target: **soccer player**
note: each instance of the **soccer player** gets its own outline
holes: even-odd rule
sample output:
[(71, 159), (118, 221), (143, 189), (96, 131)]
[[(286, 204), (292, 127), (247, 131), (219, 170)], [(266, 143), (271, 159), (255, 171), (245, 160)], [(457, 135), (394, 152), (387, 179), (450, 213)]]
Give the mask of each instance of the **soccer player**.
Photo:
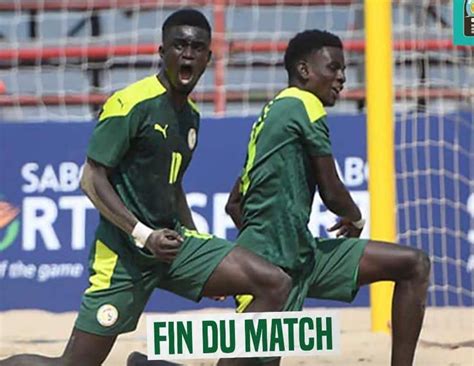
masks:
[[(1, 366), (42, 365), (100, 366), (109, 353), (118, 335), (135, 329), (139, 318), (152, 291), (157, 287), (168, 290), (194, 301), (207, 297), (251, 293), (255, 298), (249, 311), (278, 311), (284, 307), (291, 285), (291, 279), (284, 271), (245, 249), (209, 235), (196, 232), (182, 186), (182, 178), (198, 142), (199, 114), (195, 106), (188, 96), (204, 71), (210, 59), (211, 28), (205, 17), (197, 10), (185, 9), (171, 14), (162, 26), (163, 43), (158, 50), (163, 63), (160, 72), (135, 83), (116, 93), (105, 103), (89, 144), (81, 187), (100, 212), (100, 220), (90, 254), (90, 287), (85, 291), (77, 320), (63, 355), (58, 358), (30, 355), (19, 355), (0, 362)], [(232, 360), (222, 360), (220, 365), (232, 364)]]
[[(238, 244), (284, 269), (292, 277), (293, 285), (285, 310), (301, 310), (306, 297), (352, 302), (360, 286), (383, 280), (395, 281), (392, 317), (393, 341), (391, 359), (391, 365), (402, 366), (411, 365), (423, 320), (430, 267), (429, 259), (422, 251), (398, 245), (358, 239), (365, 223), (358, 208), (338, 176), (335, 166), (325, 108), (335, 104), (346, 80), (342, 40), (331, 33), (317, 30), (309, 30), (298, 34), (290, 41), (284, 57), (285, 67), (288, 74), (288, 86), (265, 105), (251, 132), (245, 166), (231, 193), (226, 209), (239, 229)], [(308, 228), (313, 197), (316, 189), (327, 208), (340, 218), (329, 231), (336, 231), (337, 239), (313, 238)], [(240, 311), (253, 302), (251, 296), (237, 296)], [(272, 364), (278, 365), (279, 360), (265, 360)]]

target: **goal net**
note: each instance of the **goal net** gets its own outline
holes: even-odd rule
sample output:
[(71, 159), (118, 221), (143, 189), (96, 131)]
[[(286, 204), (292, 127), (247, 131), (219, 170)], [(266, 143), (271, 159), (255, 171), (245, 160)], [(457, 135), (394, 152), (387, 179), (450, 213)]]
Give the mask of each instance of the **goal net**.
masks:
[(426, 250), (432, 259), (432, 268), (428, 299), (428, 304), (441, 306), (456, 305), (472, 306), (474, 297), (473, 285), (474, 269), (474, 68), (473, 47), (446, 48), (444, 42), (452, 37), (452, 1), (403, 1), (393, 8), (393, 33), (395, 45), (406, 38), (417, 44), (417, 49), (405, 49), (401, 47), (394, 53), (395, 59), (394, 85), (396, 94), (396, 156), (398, 235), (398, 241)]

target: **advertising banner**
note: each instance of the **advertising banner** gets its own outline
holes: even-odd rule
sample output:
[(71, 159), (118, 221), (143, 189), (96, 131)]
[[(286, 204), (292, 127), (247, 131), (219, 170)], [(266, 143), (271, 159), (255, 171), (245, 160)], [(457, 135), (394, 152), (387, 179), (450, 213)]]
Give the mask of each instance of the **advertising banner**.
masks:
[[(37, 124), (0, 123), (0, 310), (27, 308), (36, 308), (59, 312), (78, 309), (82, 293), (88, 286), (88, 254), (98, 217), (97, 212), (80, 190), (79, 182), (87, 145), (94, 123), (51, 123)], [(224, 210), (228, 195), (244, 163), (248, 138), (254, 118), (228, 118), (224, 119), (203, 119), (197, 149), (184, 180), (185, 192), (199, 231), (212, 233), (220, 237), (234, 239), (237, 233), (230, 219)], [(369, 198), (367, 190), (366, 133), (364, 115), (352, 116), (339, 115), (328, 118), (338, 172), (365, 216), (369, 219)], [(233, 306), (232, 299), (219, 303), (209, 300), (196, 304), (160, 290), (154, 294), (146, 310), (161, 311), (173, 311), (210, 306)], [(317, 195), (314, 202), (310, 228), (315, 236), (327, 236), (326, 228), (334, 223), (335, 216), (328, 212)], [(472, 290), (472, 274), (448, 268), (450, 278)], [(467, 186), (458, 191), (445, 191), (449, 199), (467, 205), (470, 192)], [(450, 219), (443, 221), (455, 231), (460, 224), (467, 234), (471, 219), (462, 211), (461, 216), (456, 223)], [(355, 305), (368, 305), (368, 295), (366, 289), (358, 295)], [(463, 259), (468, 262), (470, 256), (468, 243), (465, 239), (462, 243)], [(461, 176), (469, 176), (469, 164), (459, 164)], [(311, 300), (308, 305), (336, 305), (340, 304)], [(439, 245), (435, 235), (430, 242), (422, 243), (421, 247)], [(440, 211), (432, 212), (434, 222), (439, 222)], [(369, 224), (362, 234), (368, 238), (369, 229)], [(433, 147), (427, 147), (433, 151), (431, 158), (436, 160)], [(474, 198), (471, 207), (474, 217)], [(411, 168), (408, 161), (404, 168)], [(420, 191), (420, 198), (427, 192)]]

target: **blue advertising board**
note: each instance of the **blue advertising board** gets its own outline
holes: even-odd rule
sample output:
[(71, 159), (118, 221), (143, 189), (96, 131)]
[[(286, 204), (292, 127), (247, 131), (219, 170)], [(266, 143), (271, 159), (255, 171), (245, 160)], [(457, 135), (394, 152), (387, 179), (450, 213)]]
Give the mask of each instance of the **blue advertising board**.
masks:
[[(78, 309), (82, 293), (88, 286), (87, 262), (89, 249), (98, 217), (96, 210), (79, 189), (79, 180), (93, 123), (70, 123), (20, 124), (0, 123), (0, 310), (27, 308), (36, 308), (59, 312)], [(227, 118), (223, 119), (206, 119), (202, 121), (197, 151), (185, 177), (184, 186), (198, 229), (233, 240), (237, 233), (229, 217), (225, 214), (224, 209), (228, 194), (244, 163), (247, 142), (253, 118)], [(365, 215), (369, 216), (369, 198), (367, 190), (366, 133), (364, 115), (352, 116), (338, 115), (329, 119), (335, 156), (340, 175)], [(232, 306), (231, 298), (219, 304), (208, 299), (196, 304), (159, 289), (151, 299), (146, 310), (155, 311), (173, 311), (212, 306)], [(325, 229), (336, 219), (316, 196), (309, 228), (316, 236), (327, 236)], [(462, 185), (451, 199), (460, 199), (465, 205), (471, 192)], [(368, 291), (363, 289), (353, 304), (363, 306), (368, 305)], [(465, 271), (461, 275), (464, 286), (472, 292), (472, 274)], [(469, 231), (470, 216), (465, 212), (461, 212), (461, 230)], [(469, 243), (464, 238), (462, 256), (467, 263), (471, 255)], [(339, 303), (310, 300), (307, 305), (333, 306)], [(445, 224), (457, 231), (459, 222), (445, 220)], [(453, 268), (448, 277), (459, 276), (458, 270)], [(369, 227), (365, 227), (363, 235), (368, 238)], [(472, 302), (472, 297), (465, 296), (464, 302)], [(440, 212), (433, 212), (435, 221)], [(435, 246), (442, 239), (435, 237)], [(465, 149), (471, 148), (468, 140)], [(467, 164), (459, 169), (469, 169)], [(412, 168), (407, 162), (404, 167)]]

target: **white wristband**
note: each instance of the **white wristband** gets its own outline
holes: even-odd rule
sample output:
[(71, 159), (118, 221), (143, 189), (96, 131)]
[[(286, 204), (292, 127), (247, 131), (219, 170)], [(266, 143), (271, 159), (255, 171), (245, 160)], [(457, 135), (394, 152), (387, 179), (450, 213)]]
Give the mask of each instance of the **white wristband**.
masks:
[(367, 221), (363, 218), (362, 218), (357, 221), (352, 221), (352, 225), (358, 229), (360, 230), (363, 229), (364, 226), (366, 222)]
[(147, 226), (140, 222), (137, 222), (131, 234), (132, 236), (135, 240), (135, 245), (140, 248), (144, 248), (146, 242), (149, 236), (152, 234), (153, 230)]

